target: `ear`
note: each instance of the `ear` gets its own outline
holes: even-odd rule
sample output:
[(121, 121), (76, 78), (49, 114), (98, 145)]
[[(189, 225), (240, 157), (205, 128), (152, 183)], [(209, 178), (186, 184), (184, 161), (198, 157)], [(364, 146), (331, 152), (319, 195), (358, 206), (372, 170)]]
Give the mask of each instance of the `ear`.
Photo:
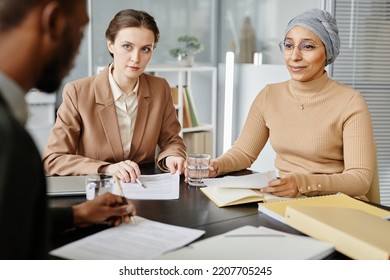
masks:
[(63, 11), (59, 3), (55, 1), (51, 1), (45, 5), (42, 9), (42, 13), (41, 22), (43, 32), (49, 35), (52, 40), (56, 40), (62, 36), (64, 29), (66, 25), (66, 19), (64, 15)]
[(113, 43), (109, 40), (106, 41), (107, 47), (108, 49), (111, 54), (113, 54), (114, 50), (113, 52)]

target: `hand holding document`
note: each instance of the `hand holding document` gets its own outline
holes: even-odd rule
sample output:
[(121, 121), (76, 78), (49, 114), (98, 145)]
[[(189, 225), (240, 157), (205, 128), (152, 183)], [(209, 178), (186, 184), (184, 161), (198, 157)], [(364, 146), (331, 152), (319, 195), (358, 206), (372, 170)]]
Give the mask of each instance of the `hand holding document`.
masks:
[(148, 220), (140, 217), (136, 217), (136, 224), (125, 224), (102, 231), (74, 242), (61, 247), (50, 252), (51, 255), (67, 259), (110, 260), (118, 259), (129, 260), (140, 260), (156, 258), (164, 253), (181, 247), (193, 241), (203, 235), (205, 231), (166, 224)]
[[(125, 197), (131, 199), (138, 199), (161, 200), (178, 199), (179, 197), (180, 176), (177, 171), (175, 174), (166, 173), (150, 175), (140, 175), (139, 182), (133, 183), (121, 183), (123, 191)], [(118, 195), (122, 195), (118, 187), (114, 187), (112, 192)]]

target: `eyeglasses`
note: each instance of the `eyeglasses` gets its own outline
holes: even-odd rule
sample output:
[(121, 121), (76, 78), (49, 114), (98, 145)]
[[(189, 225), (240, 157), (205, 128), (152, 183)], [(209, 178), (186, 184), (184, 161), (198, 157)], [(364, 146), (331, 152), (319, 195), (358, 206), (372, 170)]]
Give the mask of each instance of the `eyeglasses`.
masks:
[(315, 43), (311, 41), (304, 41), (299, 44), (295, 46), (292, 43), (288, 41), (283, 41), (279, 43), (279, 47), (282, 53), (287, 54), (291, 54), (296, 47), (298, 48), (299, 52), (303, 55), (306, 53), (308, 53), (313, 51), (318, 47), (321, 45)]

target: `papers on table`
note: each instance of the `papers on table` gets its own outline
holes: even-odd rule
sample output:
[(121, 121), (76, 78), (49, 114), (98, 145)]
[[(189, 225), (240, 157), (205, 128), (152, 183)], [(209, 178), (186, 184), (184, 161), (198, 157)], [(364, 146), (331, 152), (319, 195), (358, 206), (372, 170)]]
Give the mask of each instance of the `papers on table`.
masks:
[(316, 240), (310, 237), (290, 234), (264, 227), (243, 226), (243, 227), (193, 243), (183, 248), (170, 252), (158, 257), (158, 259), (202, 260), (200, 259), (213, 260), (285, 260), (322, 259), (334, 252), (334, 246), (326, 242)]
[(265, 172), (261, 173), (256, 173), (247, 175), (239, 176), (226, 176), (219, 178), (209, 178), (203, 180), (208, 187), (232, 188), (258, 189), (266, 187), (269, 181), (277, 179), (275, 170)]
[(100, 259), (107, 260), (120, 259), (133, 260), (152, 259), (158, 257), (164, 253), (181, 247), (193, 241), (203, 235), (206, 231), (170, 225), (149, 220), (139, 217), (135, 217), (136, 224), (123, 224), (118, 227), (114, 227), (89, 236), (54, 250), (50, 252), (51, 255), (67, 259)]
[[(144, 188), (137, 183), (121, 183), (125, 197), (132, 199), (138, 199), (161, 200), (178, 199), (179, 197), (180, 176), (177, 171), (175, 174), (166, 173), (150, 175), (140, 175), (140, 181), (144, 184), (146, 188)], [(117, 184), (115, 184), (112, 192), (115, 194), (120, 195)]]

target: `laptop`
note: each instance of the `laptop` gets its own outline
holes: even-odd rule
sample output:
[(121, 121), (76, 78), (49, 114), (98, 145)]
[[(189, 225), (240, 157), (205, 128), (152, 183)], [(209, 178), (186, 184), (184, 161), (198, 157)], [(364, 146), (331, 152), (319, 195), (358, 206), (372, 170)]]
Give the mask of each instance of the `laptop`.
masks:
[(47, 194), (50, 196), (63, 196), (86, 195), (85, 181), (88, 176), (46, 176), (47, 186)]

